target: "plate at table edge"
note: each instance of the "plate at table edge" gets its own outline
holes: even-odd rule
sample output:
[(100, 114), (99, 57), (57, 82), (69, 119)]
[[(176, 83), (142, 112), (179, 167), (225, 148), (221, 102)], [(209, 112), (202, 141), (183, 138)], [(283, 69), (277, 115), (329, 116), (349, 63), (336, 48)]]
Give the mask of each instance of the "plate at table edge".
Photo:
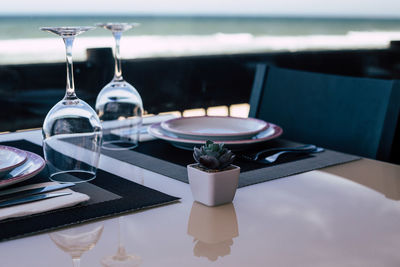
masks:
[(13, 157), (19, 157), (16, 162), (10, 163), (4, 167), (0, 167), (0, 178), (6, 175), (14, 169), (26, 162), (27, 158), (27, 154), (26, 151), (16, 148), (8, 146), (0, 145), (0, 150), (6, 151), (10, 153), (16, 155)]
[[(269, 128), (269, 123), (255, 118), (226, 117), (222, 116), (196, 116), (194, 117), (185, 117), (175, 118), (161, 122), (160, 127), (165, 131), (173, 134), (180, 138), (200, 140), (208, 139), (218, 141), (238, 140), (249, 139), (263, 131)], [(207, 123), (212, 125), (214, 122), (220, 120), (220, 126), (224, 123), (227, 125), (231, 124), (229, 128), (232, 132), (221, 133), (215, 132), (200, 132), (194, 128), (193, 130), (189, 130), (191, 126), (205, 125), (206, 127), (211, 129), (211, 127), (207, 127)], [(252, 123), (251, 128), (243, 129), (246, 128), (242, 126), (235, 130), (231, 130), (237, 126), (239, 122)], [(187, 130), (181, 129), (187, 126)]]
[[(224, 143), (229, 149), (237, 151), (239, 150), (246, 149), (250, 145), (261, 143), (278, 137), (284, 132), (280, 126), (270, 123), (269, 122), (269, 127), (252, 138), (251, 139), (235, 140), (219, 140), (214, 143)], [(181, 138), (174, 134), (166, 131), (161, 128), (161, 123), (157, 123), (150, 126), (148, 130), (149, 134), (155, 137), (169, 142), (176, 147), (188, 150), (192, 150), (194, 146), (204, 144), (206, 140), (195, 140), (191, 139)]]
[[(21, 182), (33, 177), (42, 171), (45, 166), (45, 162), (43, 158), (36, 154), (28, 151), (25, 151), (27, 155), (27, 159), (25, 163), (22, 165), (14, 169), (9, 173), (0, 179), (0, 188), (1, 188), (14, 184)], [(18, 172), (23, 171), (22, 173), (14, 177), (15, 173), (20, 173)], [(29, 168), (25, 170), (24, 171), (25, 168)]]

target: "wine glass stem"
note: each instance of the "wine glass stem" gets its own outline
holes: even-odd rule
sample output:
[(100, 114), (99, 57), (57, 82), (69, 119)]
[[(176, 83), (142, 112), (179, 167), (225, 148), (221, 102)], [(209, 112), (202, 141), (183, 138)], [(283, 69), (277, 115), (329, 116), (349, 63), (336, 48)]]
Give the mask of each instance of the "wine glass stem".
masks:
[(122, 34), (122, 32), (118, 31), (114, 31), (113, 34), (115, 41), (114, 60), (115, 58), (115, 72), (114, 79), (117, 80), (121, 80), (123, 79), (122, 76), (121, 61), (120, 50), (120, 41)]
[(77, 98), (75, 92), (74, 82), (73, 71), (72, 52), (72, 48), (74, 40), (74, 36), (72, 36), (67, 37), (63, 37), (64, 43), (65, 43), (66, 53), (66, 61), (67, 81), (66, 92), (65, 99), (72, 100)]
[(125, 244), (124, 239), (123, 233), (124, 223), (124, 218), (125, 217), (121, 216), (119, 218), (119, 234), (118, 232), (119, 236), (119, 249), (122, 248), (124, 248), (124, 242)]
[(80, 258), (74, 258), (72, 259), (73, 267), (80, 267)]

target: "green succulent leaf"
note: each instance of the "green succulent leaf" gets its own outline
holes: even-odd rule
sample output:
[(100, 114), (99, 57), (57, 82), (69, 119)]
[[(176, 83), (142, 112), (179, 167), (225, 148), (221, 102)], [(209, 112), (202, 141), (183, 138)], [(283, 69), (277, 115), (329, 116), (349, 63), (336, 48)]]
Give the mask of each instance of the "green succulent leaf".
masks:
[(209, 140), (207, 140), (205, 146), (208, 147), (213, 144), (213, 141)]
[(203, 166), (209, 169), (218, 169), (219, 165), (219, 160), (214, 157), (206, 155), (200, 157), (200, 161), (199, 163)]
[(231, 151), (224, 147), (224, 143), (219, 143), (217, 144), (212, 141), (207, 140), (205, 144), (199, 148), (195, 147), (194, 149), (193, 158), (202, 166), (209, 169), (221, 169), (225, 168), (231, 164), (234, 160), (235, 156)]
[(196, 147), (195, 146), (193, 156), (196, 162), (199, 162), (200, 158), (200, 157), (202, 154), (201, 149), (200, 149)]

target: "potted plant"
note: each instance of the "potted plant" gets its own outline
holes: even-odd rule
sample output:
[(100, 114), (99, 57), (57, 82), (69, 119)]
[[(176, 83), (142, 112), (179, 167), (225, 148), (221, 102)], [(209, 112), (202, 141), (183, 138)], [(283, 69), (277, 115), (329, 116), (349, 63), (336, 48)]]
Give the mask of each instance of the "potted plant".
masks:
[(236, 156), (231, 151), (224, 147), (223, 143), (217, 144), (211, 141), (206, 141), (206, 144), (198, 148), (195, 146), (193, 156), (197, 163), (191, 164), (187, 166), (189, 182), (194, 199), (199, 202), (208, 206), (214, 206), (232, 202), (237, 188), (240, 170), (240, 167), (231, 164)]

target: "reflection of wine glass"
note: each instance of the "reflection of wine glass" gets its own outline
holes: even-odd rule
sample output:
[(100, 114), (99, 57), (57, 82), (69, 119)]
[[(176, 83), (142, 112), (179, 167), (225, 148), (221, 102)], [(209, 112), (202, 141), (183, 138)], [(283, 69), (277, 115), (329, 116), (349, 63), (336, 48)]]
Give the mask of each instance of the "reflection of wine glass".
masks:
[(126, 249), (125, 248), (123, 239), (124, 235), (122, 234), (123, 230), (123, 221), (124, 217), (119, 217), (119, 241), (117, 253), (115, 255), (109, 256), (104, 257), (101, 262), (104, 267), (136, 267), (140, 265), (142, 261), (140, 256), (135, 255), (131, 255), (126, 253)]
[[(55, 181), (64, 182), (73, 182), (77, 183), (94, 179), (96, 174), (100, 153), (102, 137), (102, 131), (100, 121), (94, 110), (85, 102), (76, 97), (73, 76), (72, 53), (72, 48), (74, 37), (95, 27), (43, 27), (41, 30), (57, 34), (63, 38), (66, 49), (67, 83), (65, 97), (54, 106), (48, 113), (44, 121), (43, 128), (43, 144), (44, 154), (50, 173), (50, 179)], [(80, 147), (68, 150), (68, 142)], [(63, 156), (66, 153), (69, 152), (69, 157)]]
[(230, 248), (233, 244), (233, 239), (239, 235), (238, 226), (235, 209), (232, 203), (215, 207), (211, 207), (205, 206), (197, 202), (193, 202), (188, 225), (188, 234), (194, 237), (195, 245), (193, 249), (194, 255), (199, 257), (203, 256), (208, 258), (211, 261), (215, 261), (219, 258), (230, 254)]
[(103, 225), (83, 225), (85, 226), (76, 227), (69, 229), (52, 233), (49, 235), (53, 242), (62, 250), (70, 255), (72, 259), (74, 267), (79, 267), (81, 258), (83, 253), (93, 248), (99, 240), (101, 236), (103, 229)]
[(106, 85), (100, 92), (96, 101), (96, 110), (102, 123), (104, 136), (103, 148), (113, 150), (117, 150), (132, 149), (138, 145), (140, 130), (142, 123), (142, 119), (143, 107), (142, 100), (138, 92), (134, 87), (124, 80), (122, 76), (120, 52), (120, 40), (123, 32), (139, 25), (138, 24), (124, 23), (107, 23), (96, 25), (112, 31), (116, 43), (114, 52), (115, 60), (115, 75), (111, 82)]

